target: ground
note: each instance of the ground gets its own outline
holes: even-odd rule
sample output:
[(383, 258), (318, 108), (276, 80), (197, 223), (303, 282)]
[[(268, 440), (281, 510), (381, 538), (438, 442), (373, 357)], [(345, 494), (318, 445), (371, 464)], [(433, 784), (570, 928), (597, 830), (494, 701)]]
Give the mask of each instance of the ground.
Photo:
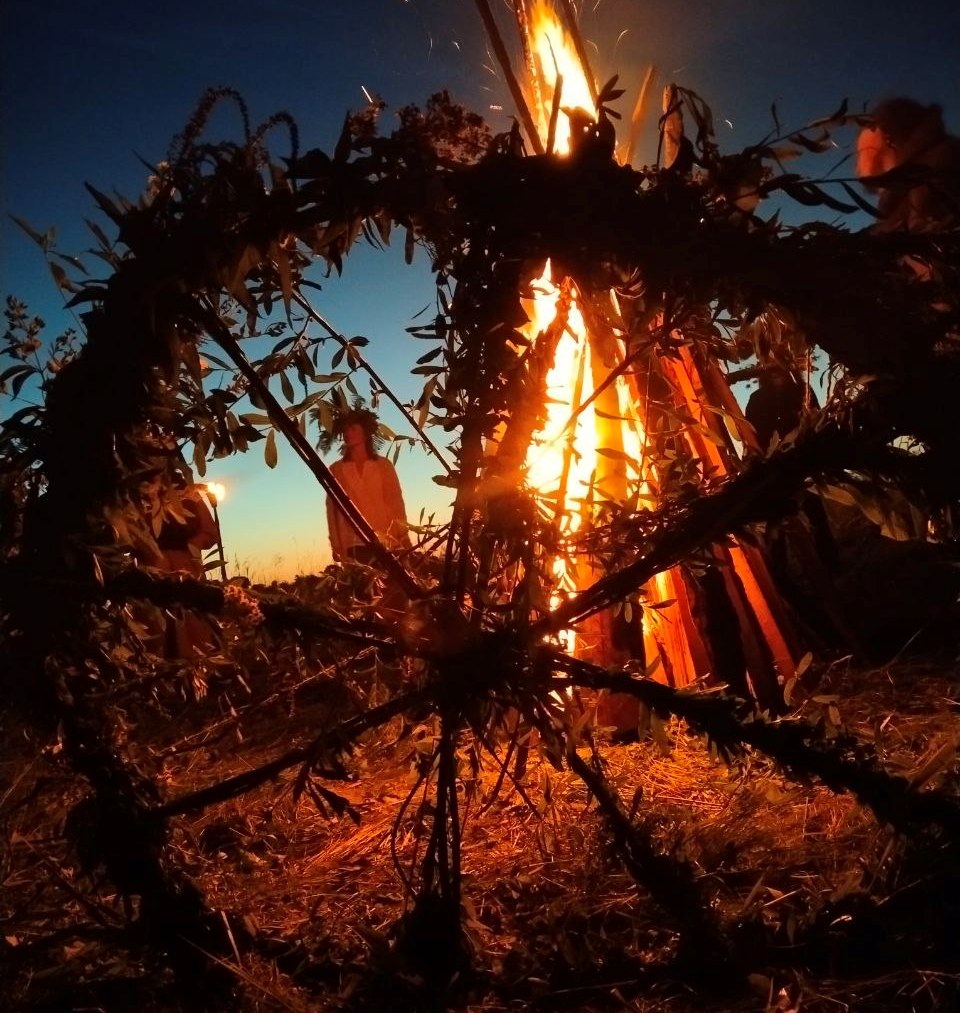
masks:
[[(960, 970), (939, 920), (954, 910), (943, 898), (957, 878), (937, 839), (906, 841), (847, 796), (789, 781), (758, 756), (727, 766), (710, 756), (702, 741), (675, 722), (667, 727), (669, 743), (649, 741), (603, 747), (609, 773), (624, 805), (665, 850), (692, 864), (700, 889), (728, 933), (738, 933), (752, 967), (744, 985), (707, 991), (676, 964), (677, 935), (669, 916), (635, 886), (614, 855), (605, 826), (580, 780), (539, 760), (535, 747), (520, 786), (507, 779), (492, 797), (499, 770), (494, 760), (464, 783), (464, 917), (474, 970), (434, 1002), (473, 1011), (518, 1010), (924, 1010), (956, 1008)], [(411, 727), (396, 719), (382, 734), (368, 736), (351, 759), (354, 780), (329, 785), (349, 800), (359, 820), (320, 811), (305, 795), (293, 802), (292, 773), (240, 799), (174, 821), (173, 846), (178, 857), (241, 942), (229, 962), (241, 1010), (420, 1009), (421, 989), (393, 945), (395, 926), (408, 905), (404, 879), (419, 848), (422, 788), (408, 804), (417, 757), (433, 737), (432, 721)], [(60, 760), (55, 741), (40, 742), (6, 713), (0, 803), (2, 982), (9, 1010), (179, 1010), (189, 1004), (129, 929), (123, 902), (97, 872), (83, 873), (64, 836), (64, 816), (85, 791)], [(141, 768), (156, 775), (170, 799), (256, 766), (316, 732), (340, 708), (352, 706), (314, 683), (261, 697), (237, 722), (213, 687), (206, 698), (138, 718), (126, 747)], [(957, 708), (960, 668), (905, 661), (861, 671), (842, 661), (822, 669), (803, 713), (843, 724), (874, 744), (888, 771), (957, 793)]]

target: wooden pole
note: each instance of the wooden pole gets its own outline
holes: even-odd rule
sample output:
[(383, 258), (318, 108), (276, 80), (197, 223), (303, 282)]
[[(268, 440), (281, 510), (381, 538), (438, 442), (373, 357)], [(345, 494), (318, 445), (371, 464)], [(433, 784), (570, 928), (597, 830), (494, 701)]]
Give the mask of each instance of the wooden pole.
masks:
[(499, 63), (503, 71), (521, 122), (536, 153), (545, 154), (543, 143), (526, 102), (519, 82), (515, 75), (502, 37), (487, 0), (475, 0), (479, 12)]

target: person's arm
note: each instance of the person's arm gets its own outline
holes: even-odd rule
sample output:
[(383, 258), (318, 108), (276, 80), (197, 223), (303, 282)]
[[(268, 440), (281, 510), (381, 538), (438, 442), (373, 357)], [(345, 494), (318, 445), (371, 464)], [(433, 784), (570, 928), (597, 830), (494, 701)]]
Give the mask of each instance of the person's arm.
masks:
[(333, 502), (331, 497), (327, 496), (326, 501), (326, 513), (329, 539), (333, 558), (337, 562), (341, 561), (343, 548), (340, 530), (340, 523), (341, 519), (339, 510)]

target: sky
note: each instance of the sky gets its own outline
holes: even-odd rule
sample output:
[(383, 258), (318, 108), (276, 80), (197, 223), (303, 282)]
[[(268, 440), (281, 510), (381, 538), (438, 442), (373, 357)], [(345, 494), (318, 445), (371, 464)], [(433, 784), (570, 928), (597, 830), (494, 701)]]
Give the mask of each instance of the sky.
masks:
[[(0, 7), (0, 296), (16, 295), (47, 321), (50, 339), (72, 323), (37, 248), (9, 218), (14, 214), (41, 231), (55, 225), (61, 252), (77, 254), (93, 245), (84, 217), (106, 227), (83, 183), (135, 198), (143, 188), (147, 171), (140, 160), (160, 161), (206, 87), (228, 85), (243, 94), (255, 123), (285, 109), (298, 121), (302, 148), (332, 149), (346, 113), (365, 106), (363, 87), (388, 102), (382, 128), (390, 129), (392, 111), (444, 88), (500, 131), (510, 127), (508, 89), (494, 72), (474, 0), (190, 0), (168, 0), (156, 5), (120, 0), (4, 0)], [(628, 115), (647, 64), (656, 65), (658, 85), (673, 81), (697, 91), (713, 109), (721, 150), (734, 151), (763, 138), (772, 126), (771, 104), (784, 124), (795, 128), (834, 111), (844, 97), (855, 110), (895, 94), (943, 104), (948, 128), (960, 133), (960, 3), (920, 0), (910, 5), (822, 0), (581, 0), (582, 24), (600, 80), (619, 73)], [(267, 470), (256, 445), (249, 455), (211, 463), (207, 477), (224, 482), (229, 490), (220, 512), (229, 569), (263, 580), (316, 571), (329, 561), (322, 492), (293, 454), (282, 452), (276, 471)], [(404, 398), (415, 397), (420, 386), (408, 372), (425, 347), (404, 333), (419, 312), (434, 305), (433, 283), (422, 251), (408, 268), (399, 249), (380, 252), (359, 245), (347, 258), (343, 278), (331, 277), (313, 297), (317, 310), (344, 334), (369, 336), (368, 358)], [(430, 481), (439, 469), (424, 454), (402, 454), (398, 466), (411, 521), (424, 509), (444, 517), (450, 493)], [(206, 136), (212, 140), (238, 138), (237, 118), (226, 108), (213, 117)], [(490, 0), (504, 28), (510, 27), (504, 0)], [(652, 139), (638, 161), (655, 161)], [(400, 420), (385, 411), (383, 420), (401, 432)], [(282, 132), (273, 140), (277, 154), (286, 154)]]

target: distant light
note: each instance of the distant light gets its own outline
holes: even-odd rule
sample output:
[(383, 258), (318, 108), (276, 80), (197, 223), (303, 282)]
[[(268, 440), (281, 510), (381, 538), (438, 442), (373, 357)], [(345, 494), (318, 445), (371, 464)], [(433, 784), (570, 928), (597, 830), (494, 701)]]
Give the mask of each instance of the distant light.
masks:
[(226, 487), (223, 483), (217, 482), (207, 482), (206, 489), (213, 501), (215, 505), (223, 502), (226, 496)]

